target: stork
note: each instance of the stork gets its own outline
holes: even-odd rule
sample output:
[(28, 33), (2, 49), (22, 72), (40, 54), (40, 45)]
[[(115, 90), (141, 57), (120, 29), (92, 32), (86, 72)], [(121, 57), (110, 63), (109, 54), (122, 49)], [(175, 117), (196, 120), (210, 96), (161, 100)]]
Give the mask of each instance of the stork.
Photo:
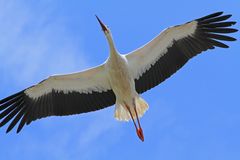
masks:
[(119, 53), (116, 48), (109, 28), (96, 16), (99, 22), (108, 42), (110, 50), (110, 55), (106, 62), (96, 67), (83, 71), (66, 75), (57, 75), (51, 76), (37, 84), (1, 100), (0, 103), (0, 128), (12, 120), (7, 129), (7, 133), (13, 129), (18, 122), (17, 134), (23, 127), (38, 119), (50, 116), (63, 116), (84, 113), (99, 110), (115, 104), (115, 112), (114, 116), (117, 120), (124, 121), (132, 120), (139, 138), (144, 142), (144, 136), (139, 119), (145, 113), (148, 108), (148, 104), (141, 98), (140, 94), (156, 86), (171, 76), (192, 58), (202, 52), (216, 47), (225, 48), (229, 46), (219, 41), (234, 41), (237, 39), (222, 34), (237, 32), (237, 29), (229, 28), (237, 22), (233, 21), (224, 21), (231, 17), (231, 15), (223, 15), (223, 12), (217, 12), (194, 20), (181, 25), (174, 26), (166, 29), (147, 44), (125, 55)]

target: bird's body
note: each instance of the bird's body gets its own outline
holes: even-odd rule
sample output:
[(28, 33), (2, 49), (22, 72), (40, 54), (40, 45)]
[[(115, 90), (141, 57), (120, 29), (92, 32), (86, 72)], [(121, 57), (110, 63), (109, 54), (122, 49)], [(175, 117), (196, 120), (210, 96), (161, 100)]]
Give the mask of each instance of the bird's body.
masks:
[(117, 55), (114, 56), (111, 56), (108, 60), (105, 68), (107, 72), (109, 81), (113, 91), (115, 94), (117, 98), (117, 101), (122, 101), (122, 99), (128, 100), (126, 99), (132, 97), (136, 96), (134, 81), (129, 71), (129, 67), (128, 66), (127, 61), (124, 56), (120, 55), (117, 54), (119, 53), (113, 53)]
[[(134, 51), (124, 55), (119, 53), (115, 47), (110, 30), (97, 18), (101, 26), (108, 41), (110, 50), (110, 55), (106, 62), (98, 66), (81, 72), (64, 75), (51, 76), (45, 80), (36, 85), (32, 86), (6, 98), (0, 100), (0, 119), (4, 119), (0, 122), (0, 127), (12, 120), (7, 129), (8, 133), (19, 122), (17, 132), (20, 132), (24, 125), (29, 124), (33, 121), (42, 118), (50, 116), (60, 116), (84, 113), (97, 110), (116, 104), (115, 113), (115, 119), (127, 121), (132, 118), (138, 136), (143, 142), (144, 138), (139, 119), (145, 112), (148, 108), (148, 104), (140, 97), (140, 94), (156, 86), (171, 76), (192, 58), (200, 53), (209, 49), (214, 49), (215, 47), (228, 48), (228, 46), (220, 41), (236, 41), (233, 37), (222, 35), (238, 31), (229, 27), (237, 22), (231, 21), (224, 22), (232, 16), (230, 15), (222, 15), (224, 12), (217, 12), (204, 17), (193, 20), (184, 24), (168, 28), (162, 32), (150, 42)], [(137, 125), (135, 122), (137, 119)]]
[[(106, 63), (106, 67), (105, 67), (108, 77), (109, 82), (114, 93), (116, 97), (116, 101), (115, 116), (116, 119), (121, 120), (127, 121), (131, 118), (125, 105), (129, 106), (130, 109), (132, 113), (134, 113), (134, 107), (136, 106), (136, 108), (140, 117), (141, 117), (148, 107), (146, 103), (146, 105), (136, 105), (137, 104), (141, 103), (142, 99), (141, 99), (136, 91), (135, 86), (134, 78), (130, 72), (128, 61), (124, 55), (120, 55), (117, 51), (112, 51), (115, 53), (111, 53), (109, 58)], [(135, 119), (136, 115), (136, 114), (132, 114)]]
[(106, 68), (110, 84), (114, 93), (116, 96), (116, 101), (121, 103), (124, 101), (129, 104), (129, 103), (136, 95), (135, 86), (133, 78), (130, 73), (129, 70), (128, 66), (127, 61), (124, 57), (125, 56), (117, 55), (112, 58), (109, 59), (106, 64)]

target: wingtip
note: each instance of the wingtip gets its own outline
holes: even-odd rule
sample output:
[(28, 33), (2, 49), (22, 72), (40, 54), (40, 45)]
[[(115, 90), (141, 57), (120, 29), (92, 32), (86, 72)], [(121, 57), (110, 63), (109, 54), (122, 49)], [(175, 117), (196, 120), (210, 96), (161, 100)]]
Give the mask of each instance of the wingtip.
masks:
[(12, 130), (8, 129), (6, 130), (6, 134), (7, 134)]
[(222, 48), (229, 48), (229, 46), (225, 44), (226, 45), (219, 47)]
[(20, 132), (22, 128), (18, 128), (16, 132), (18, 135), (19, 133)]
[(11, 125), (7, 128), (6, 133), (6, 134), (10, 132), (13, 128)]
[(215, 14), (221, 15), (225, 12), (221, 11), (216, 12)]
[(233, 37), (232, 36), (232, 41), (236, 41), (237, 39)]
[(212, 15), (216, 16), (216, 17), (221, 15), (225, 13), (223, 11), (219, 11), (211, 14), (208, 15)]
[(201, 21), (209, 19), (220, 16), (225, 12), (220, 11), (222, 12), (217, 12), (210, 14), (207, 15), (200, 18), (196, 19), (197, 21)]
[(236, 32), (240, 31), (239, 30), (234, 28), (233, 31), (233, 33)]
[(232, 14), (227, 14), (226, 17), (230, 18), (231, 16), (232, 18)]

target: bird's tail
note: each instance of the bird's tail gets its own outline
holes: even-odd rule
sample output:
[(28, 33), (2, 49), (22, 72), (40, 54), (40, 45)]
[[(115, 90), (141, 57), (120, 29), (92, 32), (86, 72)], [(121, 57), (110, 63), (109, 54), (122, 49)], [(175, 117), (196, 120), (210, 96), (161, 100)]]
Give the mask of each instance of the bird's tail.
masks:
[[(115, 114), (114, 116), (117, 120), (122, 121), (129, 121), (131, 118), (130, 114), (128, 110), (125, 105), (126, 104), (118, 103), (117, 101), (116, 105)], [(138, 97), (134, 98), (137, 112), (138, 113), (138, 117), (142, 117), (149, 107), (147, 103), (146, 103), (144, 99), (143, 100), (140, 96), (136, 96)], [(133, 107), (135, 106), (129, 105), (129, 107), (133, 116), (134, 120), (136, 117), (136, 115)]]
[[(135, 101), (137, 112), (139, 117), (142, 117), (149, 107), (145, 100), (143, 99), (139, 96), (136, 98), (135, 97)], [(136, 118), (135, 115), (134, 118)]]

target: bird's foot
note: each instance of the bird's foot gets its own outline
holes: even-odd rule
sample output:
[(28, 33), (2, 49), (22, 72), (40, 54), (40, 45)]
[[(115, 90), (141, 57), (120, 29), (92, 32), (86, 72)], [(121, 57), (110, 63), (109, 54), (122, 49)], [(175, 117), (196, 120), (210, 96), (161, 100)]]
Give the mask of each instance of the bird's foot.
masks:
[(139, 138), (143, 143), (144, 141), (144, 136), (142, 128), (138, 128), (136, 131)]

